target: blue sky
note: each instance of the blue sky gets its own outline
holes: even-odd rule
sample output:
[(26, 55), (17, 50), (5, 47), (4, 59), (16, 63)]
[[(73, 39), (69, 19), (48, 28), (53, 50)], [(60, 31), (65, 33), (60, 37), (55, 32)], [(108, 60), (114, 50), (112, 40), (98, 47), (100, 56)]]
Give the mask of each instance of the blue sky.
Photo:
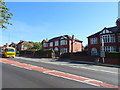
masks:
[(64, 35), (75, 35), (76, 38), (82, 40), (84, 47), (87, 43), (87, 39), (86, 37), (97, 32), (101, 30), (105, 27), (110, 27), (115, 26), (115, 22), (118, 16), (118, 3), (116, 2), (7, 2), (7, 7), (9, 7), (11, 12), (14, 14), (13, 18), (9, 21), (13, 23), (13, 26), (8, 26), (8, 29), (3, 30), (2, 35), (2, 44), (13, 42), (14, 42), (18, 43), (20, 40), (31, 41), (37, 41), (41, 42), (44, 39), (50, 39), (57, 36)]

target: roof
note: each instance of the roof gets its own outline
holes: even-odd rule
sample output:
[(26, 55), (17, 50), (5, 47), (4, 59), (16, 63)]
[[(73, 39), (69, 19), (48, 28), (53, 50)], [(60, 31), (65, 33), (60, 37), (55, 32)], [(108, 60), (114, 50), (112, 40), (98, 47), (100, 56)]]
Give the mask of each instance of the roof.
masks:
[(107, 28), (106, 27), (100, 31), (87, 37), (87, 38), (92, 37), (94, 37), (100, 35), (101, 32), (106, 29), (112, 32), (113, 33), (119, 33), (120, 32), (120, 28), (119, 28), (116, 26)]
[(33, 44), (29, 42), (25, 41), (21, 41), (16, 45), (21, 44), (27, 44), (31, 46), (33, 46)]
[[(72, 36), (66, 35), (61, 36), (55, 37), (49, 40), (44, 40), (41, 42), (46, 41), (44, 42), (49, 42), (61, 39), (63, 37), (65, 39), (72, 40)], [(80, 40), (75, 38), (74, 40), (79, 42), (83, 42)]]

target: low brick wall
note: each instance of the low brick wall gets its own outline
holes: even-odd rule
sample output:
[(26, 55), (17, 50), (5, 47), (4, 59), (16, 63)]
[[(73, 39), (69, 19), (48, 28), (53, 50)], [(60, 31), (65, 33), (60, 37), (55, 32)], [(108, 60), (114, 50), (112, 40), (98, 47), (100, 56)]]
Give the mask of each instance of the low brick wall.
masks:
[(86, 61), (95, 62), (99, 59), (94, 57), (88, 56), (70, 56), (71, 61), (72, 60), (82, 61)]
[[(120, 66), (120, 59), (110, 58), (105, 58), (105, 62), (103, 63), (114, 64), (119, 64)], [(99, 62), (103, 62), (102, 57), (101, 59), (100, 57)]]
[[(94, 62), (98, 62), (102, 63), (103, 62), (102, 58), (95, 57), (91, 56), (70, 56), (71, 61), (72, 60), (79, 61), (85, 61)], [(120, 66), (120, 59), (110, 58), (105, 58), (105, 62), (103, 63), (112, 64), (119, 64)]]

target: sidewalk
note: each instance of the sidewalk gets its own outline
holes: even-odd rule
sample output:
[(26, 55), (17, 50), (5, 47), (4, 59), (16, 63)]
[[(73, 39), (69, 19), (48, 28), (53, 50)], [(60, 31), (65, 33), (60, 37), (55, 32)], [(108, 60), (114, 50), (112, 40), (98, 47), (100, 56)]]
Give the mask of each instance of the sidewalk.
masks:
[[(58, 62), (58, 63), (67, 63), (67, 64), (69, 63), (69, 64), (89, 64), (89, 65), (106, 66), (106, 67), (116, 67), (116, 68), (120, 68), (120, 65), (107, 64), (107, 63), (96, 63), (96, 62), (88, 62), (88, 61), (77, 61), (77, 60), (70, 60), (70, 59), (59, 59), (59, 58), (35, 58), (35, 57), (16, 57), (16, 58), (27, 58), (28, 59), (29, 58), (30, 61), (32, 59), (32, 61), (38, 61), (38, 62), (41, 61), (41, 62), (48, 62), (48, 63), (51, 63), (52, 62), (52, 63), (57, 63)], [(34, 58), (35, 58), (35, 59)], [(34, 59), (34, 60), (33, 60)]]

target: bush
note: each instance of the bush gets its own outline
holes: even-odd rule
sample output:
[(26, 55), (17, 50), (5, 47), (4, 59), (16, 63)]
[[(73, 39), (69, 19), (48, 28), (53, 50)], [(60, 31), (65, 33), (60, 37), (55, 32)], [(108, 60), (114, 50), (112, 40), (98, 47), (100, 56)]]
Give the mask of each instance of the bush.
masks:
[(106, 52), (105, 54), (106, 58), (116, 58), (120, 59), (120, 52)]
[(20, 54), (34, 54), (32, 53), (36, 51), (31, 51), (23, 50), (25, 51), (20, 51)]
[(49, 53), (54, 53), (54, 51), (52, 50), (46, 49), (42, 49), (35, 52), (38, 56), (38, 54), (42, 55), (51, 54)]
[(16, 54), (20, 54), (20, 51), (16, 51)]
[(83, 52), (76, 52), (72, 54), (75, 56), (88, 56), (88, 53), (85, 51), (81, 51)]

